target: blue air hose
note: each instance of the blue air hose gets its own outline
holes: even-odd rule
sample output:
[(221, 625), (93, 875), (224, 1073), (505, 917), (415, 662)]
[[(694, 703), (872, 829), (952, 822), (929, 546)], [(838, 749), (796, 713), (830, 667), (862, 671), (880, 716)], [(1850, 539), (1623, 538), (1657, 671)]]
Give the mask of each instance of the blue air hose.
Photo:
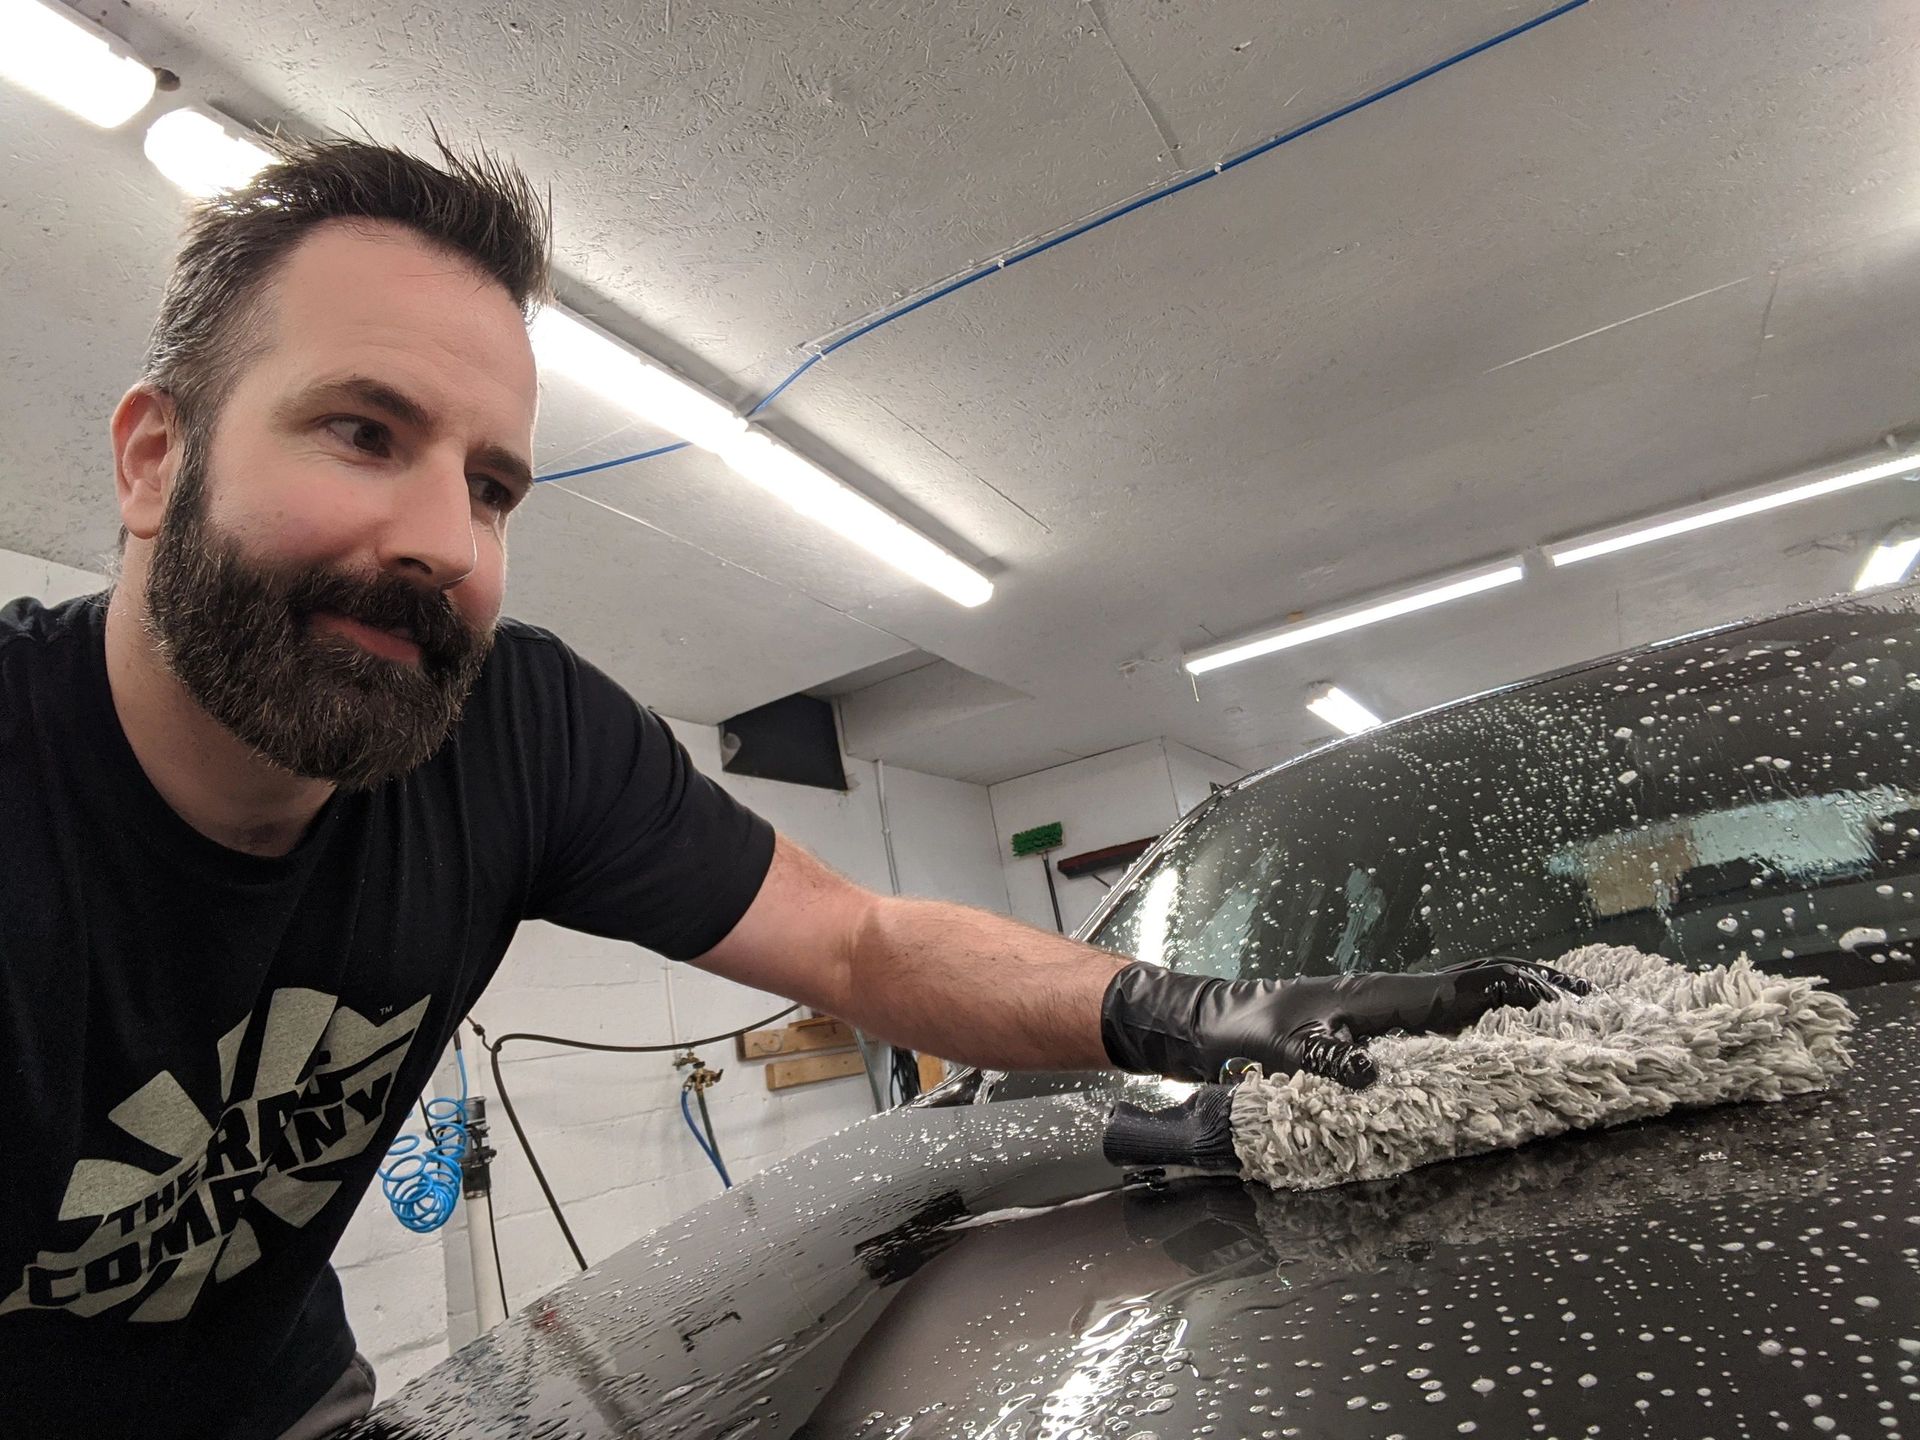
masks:
[(460, 1080), (459, 1098), (438, 1097), (423, 1106), (426, 1135), (407, 1133), (396, 1137), (387, 1151), (388, 1162), (378, 1173), (382, 1188), (397, 1219), (408, 1229), (423, 1234), (441, 1228), (451, 1217), (462, 1192), (461, 1162), (468, 1149), (467, 1116), (468, 1083), (464, 1057), (456, 1034), (455, 1054)]
[(692, 1091), (690, 1086), (683, 1086), (681, 1100), (681, 1110), (689, 1130), (699, 1147), (713, 1165), (725, 1188), (732, 1188), (731, 1179), (715, 1148), (710, 1145), (693, 1118), (690, 1107)]
[[(896, 305), (816, 350), (747, 411), (747, 418), (756, 417), (819, 362), (844, 347), (958, 291), (1075, 240), (1146, 207), (1203, 184), (1492, 49), (1498, 47), (1586, 5), (1589, 0), (1564, 0), (1558, 5), (1282, 133), (1236, 153), (1198, 172), (1165, 184), (1047, 238), (1027, 244), (1010, 254), (987, 262), (919, 296)], [(644, 461), (688, 448), (688, 442), (678, 441), (643, 451), (536, 477), (537, 483), (566, 479)]]

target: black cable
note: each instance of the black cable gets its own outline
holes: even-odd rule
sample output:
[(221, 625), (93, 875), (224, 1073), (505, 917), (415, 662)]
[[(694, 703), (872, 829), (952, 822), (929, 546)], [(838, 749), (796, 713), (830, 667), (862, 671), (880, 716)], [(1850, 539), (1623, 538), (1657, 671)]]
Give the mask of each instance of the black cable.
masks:
[(727, 1173), (718, 1148), (713, 1125), (705, 1097), (704, 1088), (695, 1087), (695, 1097), (716, 1168), (721, 1172), (724, 1177)]
[(662, 1045), (615, 1045), (527, 1032), (510, 1032), (490, 1041), (486, 1039), (484, 1030), (476, 1023), (473, 1027), (489, 1050), (495, 1052), (507, 1043), (518, 1040), (546, 1043), (584, 1050), (617, 1053), (665, 1053), (718, 1043), (767, 1026), (803, 1007), (797, 1003), (771, 1016), (744, 1027), (721, 1034)]
[(1057, 931), (1062, 934), (1066, 934), (1054, 882), (1053, 870), (1048, 856), (1043, 852), (1042, 857), (1047, 886)]
[(495, 1087), (511, 1126), (532, 1169), (538, 1183), (575, 1259), (582, 1271), (588, 1269), (587, 1263), (520, 1123), (501, 1075), (498, 1045), (488, 1042), (489, 1061)]
[(894, 1103), (905, 1103), (917, 1098), (921, 1092), (917, 1059), (914, 1052), (894, 1047), (891, 1052), (889, 1071), (889, 1097), (897, 1097)]
[(490, 1196), (487, 1210), (491, 1245), (503, 1309), (508, 1307), (508, 1293), (504, 1278), (498, 1243), (496, 1223)]
[[(543, 1195), (581, 1271), (589, 1268), (515, 1111), (500, 1070), (500, 1051), (509, 1041), (524, 1040), (604, 1053), (663, 1053), (718, 1043), (765, 1027), (803, 1007), (798, 1002), (770, 1017), (722, 1034), (666, 1045), (625, 1046), (524, 1032), (511, 1032), (490, 1040), (483, 1026), (469, 1016), (468, 1021), (488, 1052), (490, 1069), (496, 1090), (511, 1127), (531, 1167)], [(497, 1237), (494, 1250), (498, 1267)]]

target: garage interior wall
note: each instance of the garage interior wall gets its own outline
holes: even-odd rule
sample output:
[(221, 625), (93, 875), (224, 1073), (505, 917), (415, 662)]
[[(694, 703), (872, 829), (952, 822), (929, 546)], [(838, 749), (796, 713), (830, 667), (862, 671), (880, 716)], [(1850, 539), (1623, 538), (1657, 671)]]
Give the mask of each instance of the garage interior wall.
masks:
[(29, 596), (50, 604), (97, 591), (108, 583), (105, 576), (0, 547), (0, 605), (17, 596)]
[[(901, 891), (1012, 913), (1050, 930), (1053, 922), (1037, 860), (1010, 860), (1011, 834), (1055, 819), (1065, 823), (1066, 854), (1158, 834), (1236, 769), (1175, 742), (1153, 740), (991, 787), (886, 766), (885, 791)], [(516, 1043), (501, 1062), (514, 1102), (589, 1262), (602, 1258), (717, 1193), (721, 1183), (685, 1128), (678, 1106), (681, 1075), (667, 1055), (621, 1056)], [(741, 1026), (782, 1009), (782, 999), (624, 945), (537, 922), (524, 925), (474, 1016), (494, 1034), (521, 1029), (613, 1043), (663, 1043)], [(442, 1230), (419, 1235), (400, 1226), (377, 1188), (364, 1199), (334, 1257), (358, 1341), (388, 1394), (477, 1334), (464, 1206)], [(883, 893), (891, 887), (875, 763), (843, 757), (851, 788), (845, 794), (724, 773), (714, 727), (668, 720), (699, 768), (793, 839), (851, 878)], [(758, 1065), (742, 1065), (729, 1046), (704, 1048), (702, 1058), (728, 1075), (708, 1096), (723, 1157), (737, 1181), (872, 1113), (871, 1089), (860, 1075), (769, 1093)], [(495, 1214), (509, 1310), (517, 1309), (575, 1273), (574, 1263), (494, 1096), (484, 1053), (467, 1037), (470, 1091), (489, 1096)], [(102, 588), (104, 576), (0, 549), (0, 596), (30, 594), (51, 602)], [(1058, 881), (1070, 930), (1105, 893), (1097, 880)], [(440, 1064), (435, 1095), (459, 1094), (451, 1051)], [(613, 676), (643, 696), (646, 676)]]
[[(1013, 916), (1050, 931), (1055, 924), (1040, 857), (1011, 858), (1011, 838), (1021, 831), (1058, 821), (1063, 825), (1063, 843), (1053, 859), (1159, 835), (1209, 794), (1211, 785), (1241, 778), (1239, 768), (1174, 741), (1154, 739), (995, 784), (989, 790)], [(1070, 879), (1055, 875), (1064, 929), (1070, 934), (1094, 912), (1107, 893), (1105, 885), (1091, 875)], [(1120, 878), (1117, 869), (1103, 874), (1109, 883)]]

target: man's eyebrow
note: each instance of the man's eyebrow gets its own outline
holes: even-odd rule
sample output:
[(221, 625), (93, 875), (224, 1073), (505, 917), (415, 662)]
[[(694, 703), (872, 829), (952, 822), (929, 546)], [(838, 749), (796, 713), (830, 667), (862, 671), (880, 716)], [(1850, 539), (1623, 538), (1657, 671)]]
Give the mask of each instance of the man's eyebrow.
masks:
[(501, 472), (500, 477), (521, 491), (530, 490), (534, 484), (534, 477), (529, 463), (507, 448), (494, 444), (485, 444), (474, 453), (475, 462), (481, 466)]
[(432, 417), (424, 406), (387, 383), (364, 376), (355, 375), (320, 383), (302, 392), (295, 405), (303, 409), (319, 403), (354, 403), (384, 412), (388, 417), (419, 429), (430, 429)]
[[(416, 429), (431, 429), (432, 417), (426, 407), (388, 383), (366, 376), (354, 375), (321, 383), (303, 392), (295, 403), (298, 409), (307, 409), (316, 404), (352, 403), (383, 412), (390, 418)], [(489, 443), (478, 448), (473, 455), (477, 464), (501, 472), (501, 477), (523, 489), (530, 488), (534, 481), (530, 463), (505, 446)]]

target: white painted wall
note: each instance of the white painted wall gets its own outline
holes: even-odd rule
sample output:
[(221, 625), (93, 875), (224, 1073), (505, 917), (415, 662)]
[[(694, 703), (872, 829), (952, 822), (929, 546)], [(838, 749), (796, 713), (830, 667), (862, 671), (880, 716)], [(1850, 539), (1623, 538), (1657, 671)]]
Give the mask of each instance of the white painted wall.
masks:
[(1176, 808), (1182, 817), (1208, 796), (1214, 784), (1226, 785), (1240, 778), (1244, 773), (1241, 768), (1168, 738), (1163, 744), (1176, 797)]
[(0, 606), (19, 596), (31, 596), (47, 604), (56, 604), (72, 597), (97, 592), (109, 583), (105, 575), (74, 568), (35, 556), (0, 548)]
[[(884, 778), (902, 894), (947, 899), (1003, 913), (1009, 912), (1010, 902), (996, 838), (989, 791), (984, 786), (887, 766)], [(865, 762), (850, 762), (866, 770)]]
[[(1155, 739), (996, 784), (989, 791), (1013, 915), (1035, 925), (1052, 930), (1054, 922), (1040, 858), (1012, 858), (1012, 835), (1057, 820), (1064, 826), (1063, 842), (1054, 859), (1161, 834), (1208, 793), (1208, 781), (1239, 778), (1235, 768), (1183, 745)], [(1064, 930), (1071, 934), (1093, 913), (1108, 892), (1092, 875), (1069, 879), (1055, 875)]]

